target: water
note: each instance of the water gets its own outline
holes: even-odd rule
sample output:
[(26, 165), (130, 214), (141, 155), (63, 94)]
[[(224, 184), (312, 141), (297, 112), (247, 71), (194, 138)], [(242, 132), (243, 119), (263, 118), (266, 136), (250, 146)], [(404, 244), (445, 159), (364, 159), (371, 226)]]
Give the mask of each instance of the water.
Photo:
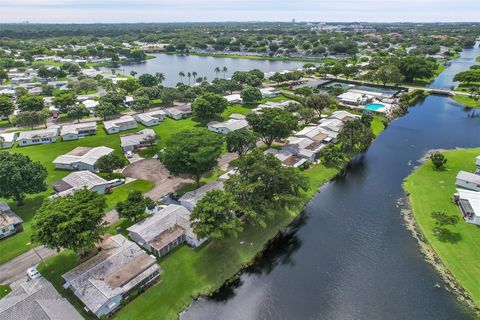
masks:
[[(275, 243), (257, 263), (246, 271), (236, 283), (225, 288), (212, 298), (204, 298), (194, 302), (183, 316), (182, 320), (201, 319), (370, 319), (469, 319), (473, 318), (461, 303), (450, 293), (443, 289), (444, 284), (433, 268), (424, 261), (415, 241), (403, 225), (398, 200), (405, 197), (401, 184), (428, 149), (436, 148), (480, 147), (480, 118), (467, 117), (472, 111), (462, 107), (447, 97), (431, 96), (410, 110), (409, 114), (393, 122), (372, 145), (363, 157), (349, 168), (347, 175), (329, 184), (305, 207), (303, 220), (279, 241)], [(449, 68), (457, 70), (467, 67), (463, 56), (451, 63)], [(452, 85), (442, 73), (442, 82), (438, 81), (434, 86)], [(466, 56), (480, 56), (480, 50), (475, 48), (476, 53), (467, 51)]]
[[(208, 57), (189, 55), (180, 55), (154, 54), (157, 58), (148, 60), (143, 63), (126, 66), (122, 66), (116, 71), (122, 74), (130, 75), (130, 71), (134, 70), (138, 72), (138, 76), (145, 73), (155, 74), (157, 71), (165, 74), (166, 79), (163, 84), (166, 86), (174, 86), (181, 80), (178, 72), (197, 72), (198, 77), (206, 76), (209, 81), (215, 79), (217, 75), (213, 70), (218, 66), (221, 70), (225, 65), (228, 70), (225, 75), (227, 79), (236, 71), (248, 71), (254, 69), (258, 69), (264, 72), (273, 72), (300, 68), (307, 62), (289, 61), (253, 60), (249, 59), (238, 59), (215, 57)], [(183, 82), (188, 85), (188, 78), (184, 76)], [(224, 74), (220, 72), (217, 77), (223, 78)], [(101, 68), (101, 70), (110, 71), (110, 68)], [(190, 84), (194, 83), (193, 76)]]

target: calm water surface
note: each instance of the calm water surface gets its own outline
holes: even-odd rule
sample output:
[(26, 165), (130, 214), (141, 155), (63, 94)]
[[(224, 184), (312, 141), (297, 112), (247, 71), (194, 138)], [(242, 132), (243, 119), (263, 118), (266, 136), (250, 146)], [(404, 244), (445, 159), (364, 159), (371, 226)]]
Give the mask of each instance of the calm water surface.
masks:
[[(450, 293), (443, 289), (444, 284), (431, 266), (424, 261), (415, 241), (403, 225), (398, 200), (405, 197), (401, 184), (427, 150), (434, 148), (480, 147), (480, 118), (467, 117), (472, 111), (464, 108), (448, 98), (431, 95), (422, 103), (410, 109), (410, 114), (393, 122), (372, 145), (364, 157), (352, 165), (345, 176), (325, 186), (305, 208), (303, 219), (268, 250), (258, 263), (246, 271), (236, 283), (225, 288), (213, 298), (198, 300), (182, 315), (182, 319), (347, 319), (472, 319), (471, 315)], [(469, 68), (466, 59), (472, 64), (471, 58), (480, 55), (480, 49), (469, 50), (460, 58), (452, 62), (449, 67), (432, 86), (440, 87), (452, 85), (450, 68), (454, 69), (453, 73)]]

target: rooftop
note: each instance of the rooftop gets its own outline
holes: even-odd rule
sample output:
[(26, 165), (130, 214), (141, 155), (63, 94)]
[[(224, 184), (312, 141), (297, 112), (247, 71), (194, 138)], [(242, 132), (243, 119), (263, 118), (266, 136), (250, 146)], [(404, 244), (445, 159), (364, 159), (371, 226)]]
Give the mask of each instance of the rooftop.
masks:
[(76, 134), (81, 130), (96, 130), (97, 126), (96, 122), (87, 122), (83, 123), (80, 123), (65, 125), (62, 126), (60, 134), (61, 136), (72, 133)]
[(73, 172), (66, 176), (60, 180), (53, 182), (52, 185), (55, 190), (60, 193), (69, 190), (76, 190), (84, 188), (90, 189), (98, 185), (106, 184), (108, 182), (102, 178), (87, 170), (82, 170), (84, 171), (79, 171)]
[(124, 135), (123, 134), (120, 138), (121, 143), (121, 147), (134, 146), (139, 145), (145, 142), (147, 139), (152, 138), (156, 136), (154, 130), (150, 129), (144, 129), (140, 131), (135, 133)]
[(464, 171), (459, 171), (456, 177), (456, 178), (476, 184), (480, 185), (480, 175)]
[(7, 203), (3, 202), (0, 202), (0, 227), (5, 227), (10, 225), (17, 224), (23, 222), (23, 220), (11, 210)]
[(27, 139), (27, 140), (34, 139), (50, 138), (53, 137), (58, 136), (58, 127), (51, 127), (47, 129), (35, 130), (27, 131), (23, 131), (19, 133), (18, 140)]
[(93, 165), (97, 162), (100, 157), (110, 154), (114, 151), (112, 148), (101, 146), (99, 147), (90, 148), (82, 147), (78, 147), (74, 149), (68, 153), (64, 155), (58, 156), (53, 162), (54, 164), (58, 163), (65, 164), (70, 164), (74, 163), (81, 162), (88, 164)]

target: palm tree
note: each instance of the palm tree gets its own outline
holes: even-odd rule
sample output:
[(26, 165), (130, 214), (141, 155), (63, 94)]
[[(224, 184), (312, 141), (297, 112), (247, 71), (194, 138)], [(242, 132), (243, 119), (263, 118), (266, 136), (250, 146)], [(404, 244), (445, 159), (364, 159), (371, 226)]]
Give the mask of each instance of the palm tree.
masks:
[(206, 82), (208, 80), (206, 75), (205, 77), (204, 75), (203, 80), (204, 81)]
[(164, 80), (165, 82), (165, 75), (163, 73), (157, 72), (155, 75), (155, 77), (157, 80), (160, 85)]
[(137, 72), (133, 70), (131, 71), (130, 72), (131, 76), (135, 78), (135, 77), (137, 74)]
[(189, 86), (190, 86), (191, 82), (190, 83), (191, 79), (191, 75), (192, 76), (191, 72), (188, 72), (187, 74)]
[(192, 75), (194, 79), (194, 82), (196, 82), (197, 76), (198, 75), (196, 71), (194, 71), (193, 70)]
[(223, 74), (224, 76), (224, 80), (226, 77), (226, 73), (228, 70), (228, 69), (225, 65), (222, 69)]
[(185, 77), (185, 74), (182, 70), (181, 72), (180, 70), (179, 75), (181, 79), (182, 84), (183, 82), (183, 77)]
[(215, 67), (214, 71), (216, 74), (216, 78), (218, 78), (218, 75), (221, 71), (219, 67)]

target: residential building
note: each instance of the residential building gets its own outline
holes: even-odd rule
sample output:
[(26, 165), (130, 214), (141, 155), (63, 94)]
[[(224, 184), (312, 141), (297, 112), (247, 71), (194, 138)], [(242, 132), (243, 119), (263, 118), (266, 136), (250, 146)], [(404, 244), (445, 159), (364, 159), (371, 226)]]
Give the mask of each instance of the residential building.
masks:
[(86, 147), (78, 147), (74, 149), (68, 153), (64, 155), (58, 156), (53, 162), (53, 163), (57, 169), (76, 170), (83, 170), (96, 171), (95, 163), (103, 156), (110, 154), (115, 150), (104, 146), (99, 147), (90, 148)]
[(31, 320), (35, 319), (54, 320), (83, 320), (83, 318), (69, 302), (58, 293), (51, 283), (44, 278), (39, 278), (24, 282), (12, 288), (12, 291), (0, 300), (0, 319), (9, 320)]
[(151, 129), (145, 129), (138, 132), (120, 136), (121, 147), (124, 152), (135, 151), (140, 148), (144, 146), (156, 144), (156, 136), (155, 132)]
[(96, 192), (100, 194), (106, 193), (112, 186), (113, 181), (108, 181), (87, 170), (82, 171), (76, 171), (71, 173), (63, 178), (52, 183), (52, 186), (56, 194), (51, 197), (53, 198), (68, 195), (85, 188), (85, 189)]
[(339, 103), (350, 106), (358, 106), (365, 105), (371, 102), (372, 101), (372, 97), (361, 93), (348, 91), (338, 96), (337, 97)]
[(80, 123), (65, 125), (62, 126), (60, 133), (60, 135), (63, 141), (77, 140), (82, 137), (89, 135), (95, 135), (97, 132), (97, 126), (96, 122), (87, 122), (83, 123)]
[(320, 128), (334, 132), (339, 133), (342, 128), (344, 124), (344, 122), (338, 119), (332, 118), (326, 118), (321, 120), (318, 126)]
[(192, 211), (198, 202), (204, 197), (207, 192), (214, 190), (223, 190), (223, 182), (219, 181), (213, 181), (215, 182), (210, 182), (193, 191), (188, 192), (183, 195), (179, 200), (180, 204), (182, 205), (190, 211)]
[(4, 149), (11, 148), (14, 144), (18, 133), (14, 132), (9, 133), (7, 132), (3, 133), (0, 133), (0, 149)]
[(344, 110), (337, 110), (339, 111), (334, 111), (332, 114), (327, 117), (327, 119), (337, 119), (343, 122), (349, 121), (361, 117), (358, 115), (356, 115)]
[(160, 110), (155, 110), (144, 113), (141, 113), (134, 115), (134, 119), (138, 122), (142, 123), (145, 126), (152, 126), (157, 125), (162, 121), (163, 121), (166, 114), (164, 110), (158, 109)]
[(245, 116), (241, 116), (243, 117), (243, 119), (239, 119), (241, 115), (235, 115), (234, 117), (229, 119), (229, 120), (222, 122), (213, 121), (209, 123), (208, 124), (207, 126), (209, 130), (217, 133), (223, 134), (227, 134), (230, 132), (244, 128), (248, 127), (248, 123), (245, 119)]
[(276, 97), (280, 95), (280, 91), (272, 87), (267, 87), (265, 88), (261, 88), (260, 90), (263, 98), (271, 98)]
[(128, 228), (130, 238), (148, 251), (159, 257), (163, 256), (179, 245), (185, 242), (192, 247), (196, 247), (203, 243), (206, 239), (198, 239), (191, 227), (190, 222), (190, 212), (185, 207), (178, 205), (169, 205), (167, 206), (159, 206), (154, 209), (152, 215)]
[(240, 94), (230, 94), (232, 95), (227, 95), (222, 98), (224, 98), (228, 101), (227, 102), (232, 104), (237, 103), (242, 103), (243, 101)]
[(96, 255), (63, 275), (61, 276), (65, 281), (64, 288), (71, 290), (82, 302), (86, 308), (98, 317), (107, 316), (121, 306), (122, 302), (128, 299), (129, 294), (132, 290), (146, 286), (159, 276), (160, 272), (160, 268), (157, 264), (155, 259), (147, 254), (135, 243), (126, 239), (123, 235), (119, 234), (105, 239), (100, 246), (102, 250)]
[(323, 141), (316, 141), (306, 137), (301, 138), (297, 137), (290, 137), (287, 139), (288, 143), (284, 148), (289, 148), (305, 159), (310, 162), (314, 162), (322, 149), (327, 145), (321, 142)]
[(336, 132), (330, 131), (318, 126), (308, 126), (296, 133), (295, 132), (295, 137), (306, 138), (326, 144), (337, 141), (338, 133)]
[(95, 109), (99, 104), (99, 102), (95, 100), (89, 99), (87, 99), (82, 102), (86, 108), (90, 113), (94, 113)]
[(117, 119), (106, 121), (103, 122), (105, 129), (106, 130), (108, 134), (119, 133), (117, 132), (133, 129), (137, 127), (137, 123), (133, 117), (131, 116), (126, 115), (121, 117)]
[(457, 187), (459, 187), (475, 191), (480, 192), (480, 175), (463, 171), (459, 171), (456, 177), (456, 183)]
[(271, 154), (277, 158), (283, 164), (281, 165), (292, 167), (299, 167), (307, 162), (306, 158), (302, 157), (295, 151), (288, 148), (283, 148), (279, 150), (271, 148), (267, 150), (263, 153), (270, 154)]
[(17, 140), (20, 146), (25, 146), (39, 144), (48, 144), (56, 142), (57, 138), (59, 134), (59, 127), (57, 126), (46, 129), (27, 131), (23, 131), (19, 133)]
[(12, 211), (8, 204), (4, 202), (0, 202), (0, 239), (1, 239), (21, 231), (23, 230), (23, 220), (17, 215)]
[(473, 191), (464, 189), (457, 189), (457, 193), (453, 196), (455, 201), (459, 207), (463, 215), (465, 221), (476, 225), (480, 225), (480, 192)]
[(164, 109), (165, 112), (167, 116), (173, 119), (178, 120), (179, 120), (188, 116), (192, 114), (192, 112), (191, 103), (180, 103), (176, 102), (173, 107), (171, 107)]

